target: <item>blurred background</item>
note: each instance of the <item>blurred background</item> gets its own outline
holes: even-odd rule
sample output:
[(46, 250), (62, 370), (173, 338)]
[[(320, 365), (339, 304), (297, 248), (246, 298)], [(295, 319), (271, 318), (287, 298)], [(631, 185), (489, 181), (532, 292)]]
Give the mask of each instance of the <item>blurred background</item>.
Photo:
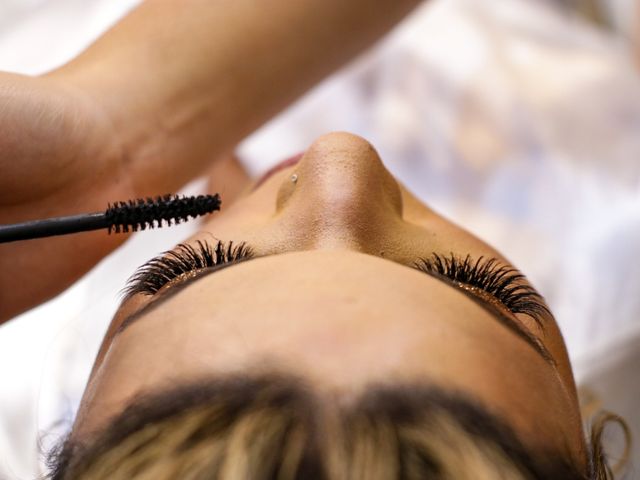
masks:
[[(546, 297), (559, 322), (568, 347), (587, 416), (605, 407), (627, 418), (636, 440), (627, 478), (634, 478), (640, 468), (640, 109), (640, 0), (433, 0), (426, 3), (374, 48), (327, 80), (239, 145), (236, 152), (248, 172), (255, 176), (286, 156), (300, 152), (320, 134), (341, 129), (363, 135), (375, 145), (389, 169), (422, 200), (495, 246), (523, 270)], [(135, 267), (185, 237), (198, 226), (189, 223), (175, 228), (142, 233), (106, 259), (64, 294), (0, 327), (0, 479), (28, 479), (44, 473), (43, 454), (69, 428), (100, 341), (119, 300), (118, 292)], [(37, 74), (66, 62), (137, 4), (138, 0), (0, 0), (0, 70)], [(620, 433), (613, 428), (605, 435), (612, 460), (621, 454)], [(185, 192), (203, 191), (205, 180), (186, 186)]]

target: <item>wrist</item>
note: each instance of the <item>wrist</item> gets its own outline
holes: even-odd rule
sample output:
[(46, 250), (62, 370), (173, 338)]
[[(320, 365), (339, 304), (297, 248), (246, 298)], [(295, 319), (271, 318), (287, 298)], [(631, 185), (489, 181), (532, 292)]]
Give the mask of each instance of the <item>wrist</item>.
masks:
[(108, 182), (132, 183), (126, 189), (138, 196), (142, 196), (155, 193), (135, 186), (133, 176), (127, 171), (134, 167), (142, 152), (151, 150), (151, 143), (159, 143), (159, 134), (152, 135), (152, 119), (136, 106), (135, 100), (129, 95), (126, 89), (120, 89), (117, 85), (109, 86), (109, 77), (101, 76), (99, 71), (87, 64), (77, 65), (73, 62), (40, 77), (65, 98), (77, 117), (84, 122), (83, 131), (89, 126), (101, 140), (98, 147), (87, 146), (93, 151), (93, 155), (84, 158), (85, 165), (91, 168), (94, 174), (97, 167), (106, 176), (101, 178)]

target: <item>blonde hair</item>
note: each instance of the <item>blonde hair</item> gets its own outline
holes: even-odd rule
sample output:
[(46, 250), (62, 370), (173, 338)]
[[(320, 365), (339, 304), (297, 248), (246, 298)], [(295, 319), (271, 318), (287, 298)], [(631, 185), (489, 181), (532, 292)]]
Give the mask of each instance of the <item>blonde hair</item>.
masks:
[[(594, 480), (611, 480), (622, 474), (629, 460), (632, 440), (630, 430), (623, 418), (611, 412), (605, 411), (601, 411), (592, 419), (590, 430), (591, 460)], [(621, 428), (624, 439), (624, 449), (620, 458), (614, 465), (610, 465), (605, 451), (603, 445), (603, 437), (606, 427), (611, 425), (617, 425)]]
[[(113, 479), (217, 479), (221, 480), (272, 479), (284, 480), (303, 479), (473, 479), (477, 480), (551, 478), (582, 479), (590, 477), (583, 468), (572, 465), (555, 451), (530, 453), (507, 425), (467, 398), (426, 385), (396, 385), (372, 387), (348, 406), (320, 397), (290, 377), (265, 376), (257, 378), (235, 377), (195, 384), (138, 400), (87, 447), (69, 440), (57, 455), (51, 479)], [(596, 467), (597, 479), (610, 479)]]

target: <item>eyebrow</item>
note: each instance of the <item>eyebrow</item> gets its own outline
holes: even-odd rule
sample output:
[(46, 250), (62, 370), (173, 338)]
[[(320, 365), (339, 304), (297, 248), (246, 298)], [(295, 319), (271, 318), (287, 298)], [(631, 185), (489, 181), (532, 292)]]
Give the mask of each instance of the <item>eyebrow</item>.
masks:
[[(491, 315), (496, 320), (530, 345), (546, 362), (555, 367), (557, 363), (549, 351), (540, 340), (519, 322), (507, 315), (490, 302), (472, 293), (466, 289), (458, 287), (455, 282), (449, 281), (439, 275), (433, 275), (428, 272), (419, 270), (444, 284), (464, 294)], [(120, 334), (129, 327), (152, 311), (156, 309), (185, 288), (213, 273), (238, 264), (276, 254), (252, 257), (207, 268), (200, 273), (183, 280), (166, 290), (155, 294), (153, 299), (143, 307), (126, 317), (118, 327), (112, 338)]]

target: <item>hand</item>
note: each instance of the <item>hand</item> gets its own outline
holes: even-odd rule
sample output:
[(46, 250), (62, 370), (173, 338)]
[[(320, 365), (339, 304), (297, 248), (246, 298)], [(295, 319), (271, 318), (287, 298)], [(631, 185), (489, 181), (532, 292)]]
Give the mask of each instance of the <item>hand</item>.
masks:
[[(111, 201), (174, 191), (230, 152), (233, 146), (305, 91), (375, 41), (418, 4), (419, 0), (385, 0), (372, 9), (368, 0), (317, 0), (301, 3), (296, 0), (273, 0), (269, 15), (263, 15), (253, 0), (217, 1), (183, 0), (172, 2), (146, 0), (77, 57), (52, 73), (36, 78), (0, 73), (0, 222), (17, 222), (34, 218), (102, 210)], [(80, 235), (0, 245), (0, 322), (64, 290), (125, 238), (94, 232)]]
[[(184, 180), (158, 174), (160, 181), (150, 181), (145, 172), (151, 169), (157, 173), (159, 169), (147, 156), (141, 160), (131, 153), (125, 153), (120, 138), (100, 104), (82, 91), (48, 77), (31, 77), (2, 73), (0, 79), (0, 224), (104, 210), (109, 202), (175, 192)], [(105, 256), (125, 241), (129, 235), (106, 235), (103, 230), (74, 236), (53, 237), (0, 245), (0, 269), (7, 284), (14, 288), (0, 288), (0, 324), (34, 303), (43, 301), (69, 286)], [(209, 177), (210, 189), (223, 188), (224, 200), (227, 207), (247, 183), (248, 177), (233, 155), (226, 155), (215, 162), (203, 173)], [(185, 157), (191, 153), (185, 147)]]
[(45, 77), (32, 77), (1, 73), (0, 78), (0, 170), (0, 212), (3, 221), (10, 217), (25, 219), (34, 214), (41, 217), (44, 205), (47, 211), (64, 211), (70, 195), (81, 190), (87, 190), (108, 173), (113, 174), (121, 168), (124, 156), (118, 145), (118, 139), (105, 114), (101, 113), (98, 105), (80, 91)]

